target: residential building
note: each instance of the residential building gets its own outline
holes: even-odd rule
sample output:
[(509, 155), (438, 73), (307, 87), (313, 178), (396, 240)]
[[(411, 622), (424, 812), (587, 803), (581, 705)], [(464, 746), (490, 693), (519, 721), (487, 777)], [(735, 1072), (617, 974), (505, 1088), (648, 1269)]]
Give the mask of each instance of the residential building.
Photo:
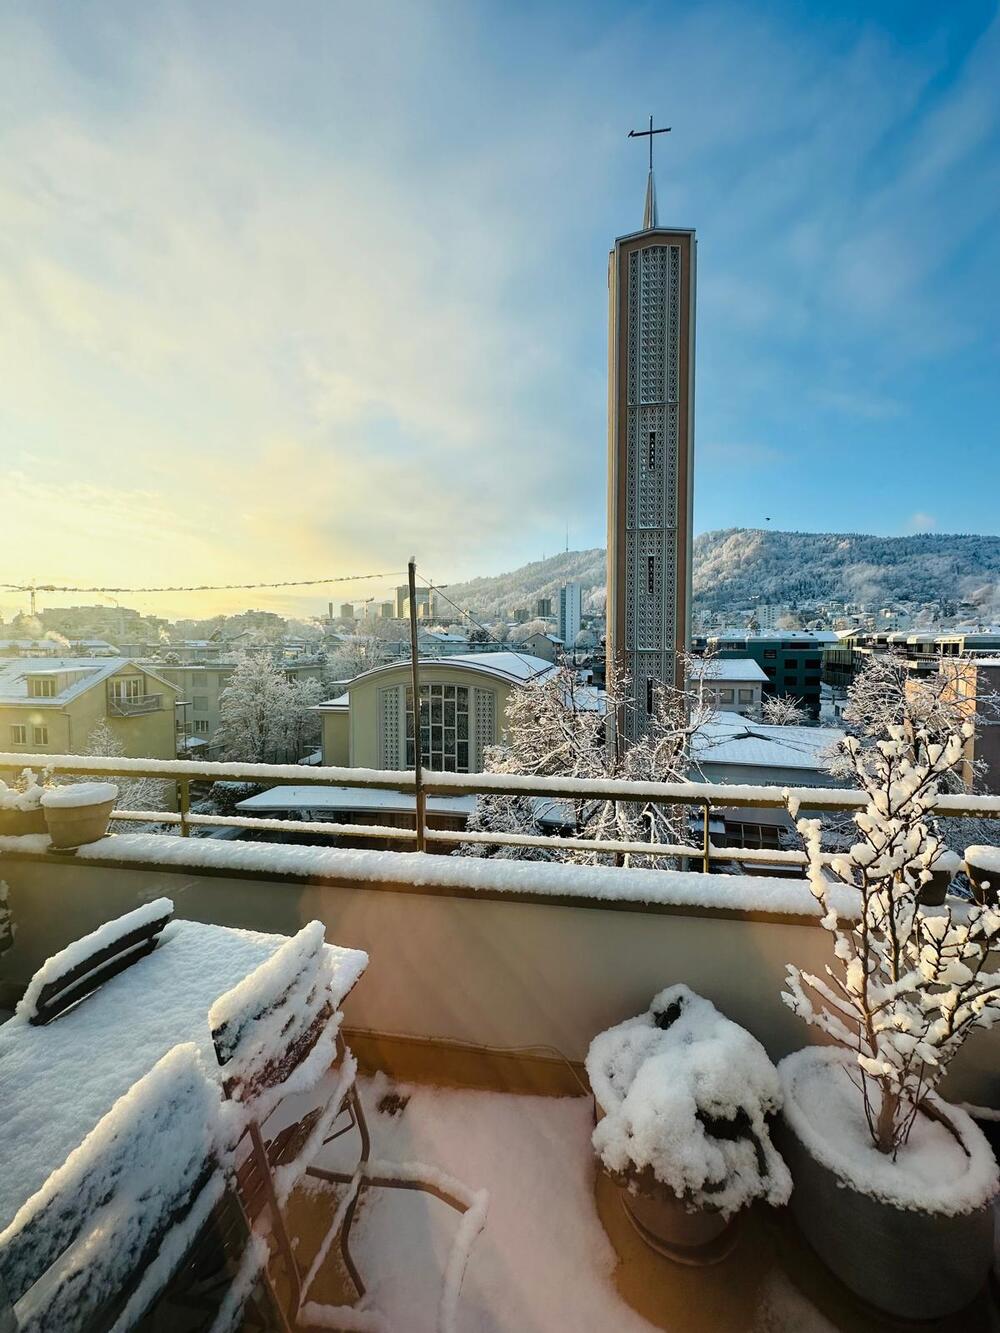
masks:
[(434, 657), (452, 656), (467, 653), (469, 648), (469, 639), (464, 635), (438, 630), (422, 630), (418, 630), (418, 652), (421, 656)]
[(353, 604), (345, 602), (340, 605), (339, 614), (339, 619), (355, 620), (355, 609)]
[(565, 646), (572, 647), (581, 627), (582, 603), (582, 586), (578, 583), (570, 583), (561, 587), (559, 597), (559, 637)]
[(11, 752), (66, 754), (86, 754), (94, 728), (105, 722), (120, 743), (125, 757), (174, 759), (174, 703), (178, 688), (157, 669), (123, 658), (63, 657), (51, 659), (13, 658), (0, 661), (0, 749)]
[[(512, 690), (530, 681), (544, 679), (553, 669), (548, 661), (525, 654), (505, 651), (469, 654), (443, 659), (421, 659), (419, 666), (424, 717), (422, 742), (426, 769), (478, 773), (483, 767), (483, 750), (503, 737), (507, 700)], [(413, 767), (411, 664), (404, 662), (377, 667), (353, 679), (346, 693), (318, 706), (323, 726), (323, 762), (330, 765), (385, 769), (407, 769)]]
[(946, 668), (944, 697), (967, 701), (963, 711), (974, 724), (973, 735), (965, 742), (962, 776), (966, 786), (985, 793), (1000, 794), (1000, 707), (997, 702), (1000, 697), (1000, 657), (982, 657), (951, 664)]
[(535, 609), (535, 614), (536, 618), (549, 619), (553, 617), (553, 603), (551, 598), (547, 597), (541, 597), (536, 600)]
[(562, 655), (564, 648), (563, 640), (558, 636), (537, 631), (518, 641), (517, 646), (518, 650), (535, 657), (551, 663), (556, 662)]
[(700, 664), (698, 677), (688, 680), (688, 688), (697, 691), (707, 704), (722, 712), (750, 715), (759, 711), (768, 678), (761, 666), (751, 658), (712, 658)]
[(626, 711), (622, 724), (628, 734), (640, 734), (647, 728), (656, 681), (684, 686), (684, 660), (690, 633), (694, 404), (695, 232), (659, 226), (653, 172), (649, 171), (642, 229), (617, 239), (609, 260), (609, 431), (607, 645), (608, 661), (632, 682), (636, 706)]
[[(219, 757), (221, 742), (220, 730), (221, 724), (220, 699), (236, 666), (235, 660), (212, 663), (187, 662), (180, 664), (156, 664), (156, 670), (176, 689), (176, 713), (174, 724), (176, 735), (175, 752), (191, 756), (195, 751), (200, 758), (214, 759)], [(280, 661), (281, 668), (289, 680), (322, 679), (322, 666), (314, 659)]]
[(813, 718), (819, 717), (824, 648), (839, 643), (836, 631), (782, 631), (778, 634), (737, 630), (710, 634), (707, 638), (707, 652), (715, 654), (717, 659), (750, 658), (761, 667), (768, 679), (762, 690), (764, 696), (791, 697), (797, 699)]

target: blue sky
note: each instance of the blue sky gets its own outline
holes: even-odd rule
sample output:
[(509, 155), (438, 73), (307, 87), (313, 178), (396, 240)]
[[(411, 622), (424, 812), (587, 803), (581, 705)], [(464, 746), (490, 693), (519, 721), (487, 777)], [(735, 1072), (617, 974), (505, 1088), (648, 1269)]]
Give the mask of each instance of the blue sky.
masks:
[[(0, 349), (5, 371), (0, 407), (8, 577), (71, 581), (229, 581), (401, 568), (411, 551), (438, 580), (507, 569), (561, 547), (603, 544), (606, 464), (606, 260), (613, 236), (639, 225), (644, 182), (644, 151), (624, 136), (651, 113), (674, 128), (657, 145), (660, 218), (699, 231), (696, 525), (899, 532), (999, 531), (1000, 293), (1000, 24), (995, 3), (443, 4), (235, 3), (34, 3), (6, 5), (0, 25)], [(215, 610), (205, 597), (172, 609)]]

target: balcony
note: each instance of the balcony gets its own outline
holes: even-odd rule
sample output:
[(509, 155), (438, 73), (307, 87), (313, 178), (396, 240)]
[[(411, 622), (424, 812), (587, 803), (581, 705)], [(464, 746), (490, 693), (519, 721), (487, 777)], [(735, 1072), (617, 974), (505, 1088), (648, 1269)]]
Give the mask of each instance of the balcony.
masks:
[(119, 717), (132, 717), (141, 716), (162, 710), (163, 704), (163, 694), (156, 693), (127, 698), (109, 695), (108, 705), (111, 715)]
[[(603, 844), (609, 864), (587, 865), (488, 860), (428, 854), (473, 834), (317, 822), (295, 828), (326, 837), (382, 837), (387, 851), (218, 840), (197, 835), (209, 827), (287, 829), (287, 822), (193, 813), (190, 784), (218, 779), (414, 790), (413, 774), (299, 767), (0, 754), (0, 767), (47, 762), (60, 774), (150, 776), (178, 783), (182, 809), (154, 816), (182, 836), (121, 833), (67, 854), (52, 852), (45, 838), (0, 838), (0, 857), (16, 931), (14, 946), (0, 961), (0, 1004), (12, 1005), (41, 961), (102, 922), (161, 895), (171, 897), (181, 918), (290, 936), (312, 918), (324, 922), (328, 940), (369, 953), (370, 969), (345, 1004), (345, 1037), (361, 1065), (363, 1096), (379, 1155), (428, 1161), (492, 1194), (487, 1228), (472, 1252), (457, 1327), (488, 1327), (500, 1333), (666, 1329), (674, 1333), (889, 1329), (829, 1277), (786, 1212), (750, 1211), (737, 1250), (715, 1269), (686, 1269), (650, 1252), (634, 1233), (606, 1176), (595, 1172), (589, 1143), (594, 1111), (582, 1063), (593, 1034), (645, 1008), (657, 990), (681, 979), (755, 1034), (774, 1060), (811, 1040), (807, 1030), (779, 999), (787, 960), (821, 974), (831, 947), (804, 879), (714, 872), (723, 864), (784, 861), (794, 873), (800, 853), (713, 846), (713, 810), (784, 808), (785, 794), (765, 787), (524, 781), (487, 775), (425, 774), (423, 791), (444, 795), (515, 790), (568, 798), (586, 793), (687, 805), (704, 821), (703, 841), (669, 849), (693, 870), (646, 870), (610, 863), (652, 850), (647, 844)], [(433, 1328), (432, 1275), (447, 1249), (449, 1219), (415, 1195), (398, 1204), (373, 1199), (359, 1227), (357, 1257), (364, 1267), (393, 1274), (377, 1292), (396, 1329)], [(954, 1065), (947, 1091), (951, 1100), (989, 1103), (995, 1099), (1000, 1027), (972, 1041)], [(1000, 797), (940, 797), (938, 815), (1000, 818)], [(809, 788), (797, 793), (803, 809), (851, 811), (860, 804), (857, 792)], [(311, 1199), (298, 1200), (301, 1245), (309, 1252)], [(982, 1307), (975, 1323), (931, 1326), (995, 1328), (996, 1313)], [(334, 1270), (322, 1298), (343, 1299)], [(115, 819), (148, 820), (152, 812), (118, 811)], [(390, 850), (419, 841), (420, 853)], [(531, 845), (574, 841), (538, 838)]]

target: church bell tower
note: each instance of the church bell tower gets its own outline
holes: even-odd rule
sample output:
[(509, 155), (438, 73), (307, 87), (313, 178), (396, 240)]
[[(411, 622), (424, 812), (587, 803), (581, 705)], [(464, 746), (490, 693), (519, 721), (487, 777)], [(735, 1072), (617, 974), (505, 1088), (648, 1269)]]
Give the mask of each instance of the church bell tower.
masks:
[(627, 738), (635, 738), (647, 729), (657, 683), (684, 687), (684, 657), (690, 643), (693, 470), (696, 237), (693, 230), (659, 225), (652, 157), (653, 129), (651, 118), (648, 131), (632, 131), (629, 137), (649, 137), (649, 167), (642, 229), (617, 238), (609, 258), (609, 434), (607, 655), (609, 676), (627, 676), (634, 705), (619, 722)]

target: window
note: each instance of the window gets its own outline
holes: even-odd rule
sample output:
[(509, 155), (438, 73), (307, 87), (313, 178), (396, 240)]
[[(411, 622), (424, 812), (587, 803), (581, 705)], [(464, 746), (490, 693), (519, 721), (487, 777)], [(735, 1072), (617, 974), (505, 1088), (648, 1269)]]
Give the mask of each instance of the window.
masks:
[(651, 470), (655, 468), (656, 462), (656, 431), (650, 431), (648, 438), (648, 468)]
[(652, 554), (647, 557), (647, 591), (650, 596), (654, 594), (655, 578), (655, 558)]
[[(420, 696), (421, 749), (424, 767), (434, 771), (469, 772), (469, 691), (467, 687), (445, 684), (421, 685)], [(411, 687), (406, 689), (406, 765), (411, 768), (415, 761), (413, 697)]]
[(723, 688), (718, 690), (716, 695), (718, 703), (733, 703), (734, 699), (734, 692), (732, 688)]
[(822, 662), (820, 658), (807, 658), (804, 662), (804, 668), (808, 670), (817, 670), (821, 668)]
[(654, 712), (656, 680), (651, 677), (647, 679), (646, 688), (646, 714), (652, 716)]
[(763, 653), (764, 660), (769, 660), (771, 661), (776, 660), (776, 649), (766, 649)]
[(193, 719), (193, 734), (200, 735), (207, 735), (209, 732), (209, 721), (206, 719)]
[(763, 668), (767, 676), (773, 678), (776, 674), (776, 668), (773, 666), (767, 666)]
[(738, 692), (738, 699), (741, 704), (753, 703), (754, 699), (754, 690), (751, 688), (740, 688)]
[(197, 712), (204, 712), (208, 711), (208, 696), (195, 694), (192, 697), (193, 710)]
[(137, 675), (124, 676), (111, 679), (110, 686), (111, 698), (117, 701), (134, 701), (144, 696), (144, 677)]
[(25, 724), (13, 724), (10, 728), (11, 745), (27, 745), (27, 728)]
[(47, 698), (54, 697), (56, 692), (55, 680), (50, 677), (28, 677), (28, 696), (36, 698)]
[(45, 746), (49, 744), (49, 733), (47, 725), (33, 725), (32, 730), (32, 741), (34, 745)]
[(798, 661), (795, 659), (790, 659), (786, 658), (783, 665), (785, 671), (795, 673), (798, 669)]

